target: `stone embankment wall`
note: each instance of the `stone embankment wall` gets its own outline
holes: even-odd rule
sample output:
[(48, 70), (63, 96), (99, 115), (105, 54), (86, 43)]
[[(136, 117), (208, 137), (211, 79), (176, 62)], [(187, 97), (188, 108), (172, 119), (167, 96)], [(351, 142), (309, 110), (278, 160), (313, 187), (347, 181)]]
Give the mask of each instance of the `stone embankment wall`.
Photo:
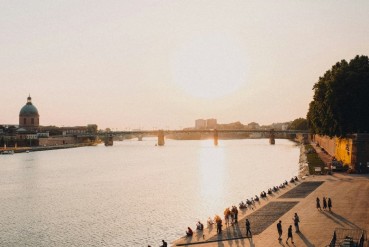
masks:
[(353, 159), (354, 154), (353, 150), (355, 146), (354, 147), (353, 139), (349, 138), (344, 138), (340, 139), (338, 138), (334, 138), (335, 142), (335, 151), (334, 155), (337, 160), (341, 161), (345, 164), (347, 164), (351, 166), (355, 163)]
[(334, 157), (339, 161), (341, 161), (345, 164), (351, 165), (352, 163), (352, 156), (353, 142), (351, 138), (337, 138), (335, 137), (331, 138), (327, 136), (314, 135), (314, 141), (330, 155)]
[(325, 149), (327, 153), (335, 157), (339, 161), (350, 166), (350, 167), (355, 169), (355, 170), (364, 172), (369, 170), (369, 134), (364, 133), (360, 133), (351, 135), (346, 138), (336, 138), (338, 137), (331, 138), (327, 136), (314, 135), (313, 140), (320, 146)]
[(314, 135), (314, 142), (324, 149), (329, 155), (334, 156), (335, 156), (336, 144), (336, 138), (331, 138), (327, 136)]
[(51, 146), (60, 145), (73, 144), (77, 144), (78, 142), (77, 138), (73, 137), (51, 137), (49, 138), (40, 138), (39, 141), (39, 146)]
[(302, 142), (302, 144), (300, 144), (300, 149), (299, 166), (299, 177), (303, 177), (309, 175), (309, 169), (307, 159), (305, 146)]
[(296, 134), (295, 141), (296, 141), (302, 144), (306, 144), (310, 143), (311, 140), (310, 139), (308, 134)]

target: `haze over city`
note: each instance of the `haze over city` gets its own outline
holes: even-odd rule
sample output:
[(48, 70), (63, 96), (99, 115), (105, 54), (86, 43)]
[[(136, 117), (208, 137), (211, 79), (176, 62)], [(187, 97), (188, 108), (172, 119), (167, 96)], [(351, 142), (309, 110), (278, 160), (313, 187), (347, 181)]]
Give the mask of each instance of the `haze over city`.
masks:
[(101, 128), (177, 128), (193, 126), (196, 118), (216, 118), (219, 123), (238, 121), (248, 123), (253, 121), (263, 124), (288, 121), (305, 116), (313, 95), (312, 86), (334, 64), (342, 59), (351, 60), (356, 54), (369, 55), (369, 2), (365, 1), (215, 1), (142, 1), (4, 1), (0, 3), (0, 28), (2, 32), (0, 39), (0, 78), (1, 84), (0, 111), (0, 123), (17, 124), (20, 107), (24, 106), (29, 93), (40, 114), (40, 125), (74, 126), (95, 123)]

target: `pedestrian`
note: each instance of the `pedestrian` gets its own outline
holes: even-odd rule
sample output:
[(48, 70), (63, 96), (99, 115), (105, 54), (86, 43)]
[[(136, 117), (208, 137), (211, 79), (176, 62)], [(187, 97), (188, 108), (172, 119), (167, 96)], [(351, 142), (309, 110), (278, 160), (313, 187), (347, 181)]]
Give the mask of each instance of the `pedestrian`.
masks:
[(238, 210), (236, 206), (234, 206), (233, 209), (235, 221), (235, 223), (238, 223)]
[(215, 223), (213, 221), (209, 216), (207, 222), (208, 227), (213, 227), (211, 226)]
[(286, 241), (286, 244), (288, 244), (288, 241), (291, 237), (291, 243), (294, 244), (293, 240), (292, 231), (292, 225), (290, 225), (288, 229), (288, 237)]
[(250, 237), (252, 238), (251, 228), (250, 223), (248, 219), (246, 219), (246, 235), (247, 237), (250, 232)]
[(216, 221), (217, 227), (217, 232), (219, 235), (222, 231), (222, 221), (219, 217), (219, 220)]
[(323, 210), (326, 210), (327, 206), (327, 201), (325, 197), (323, 197)]
[(162, 244), (163, 243), (160, 247), (167, 247), (168, 246), (166, 241), (162, 240)]
[(320, 200), (317, 196), (316, 201), (316, 206), (318, 210), (321, 210), (320, 201)]
[(234, 225), (234, 216), (233, 207), (228, 216), (229, 217), (229, 221), (232, 226)]
[(296, 212), (295, 215), (293, 218), (293, 222), (295, 226), (296, 232), (297, 233), (301, 232), (300, 231), (299, 225), (300, 221), (300, 218), (297, 214)]
[(278, 240), (282, 240), (281, 235), (282, 237), (282, 231), (283, 233), (282, 228), (281, 221), (280, 219), (278, 224), (277, 222), (277, 228), (279, 236)]
[(230, 225), (229, 224), (229, 220), (230, 214), (231, 213), (229, 209), (230, 208), (226, 208), (224, 212), (224, 217), (226, 226)]
[(328, 207), (330, 212), (331, 212), (332, 204), (331, 198), (328, 198)]

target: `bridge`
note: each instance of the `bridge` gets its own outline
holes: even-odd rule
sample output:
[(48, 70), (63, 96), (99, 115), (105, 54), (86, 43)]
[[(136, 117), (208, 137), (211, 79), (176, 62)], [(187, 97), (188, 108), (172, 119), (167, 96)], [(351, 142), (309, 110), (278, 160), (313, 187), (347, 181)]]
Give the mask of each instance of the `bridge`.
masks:
[(218, 146), (219, 137), (219, 133), (260, 133), (268, 135), (269, 139), (269, 143), (272, 145), (275, 144), (275, 138), (276, 134), (281, 134), (292, 135), (301, 134), (306, 135), (310, 133), (309, 131), (305, 130), (281, 130), (267, 129), (249, 130), (241, 129), (237, 130), (233, 129), (219, 129), (221, 130), (213, 129), (200, 130), (194, 129), (188, 130), (143, 130), (121, 131), (114, 131), (102, 133), (97, 134), (99, 137), (105, 140), (105, 144), (110, 143), (112, 145), (114, 137), (119, 136), (123, 137), (126, 136), (133, 136), (137, 137), (140, 142), (144, 136), (157, 136), (157, 145), (164, 146), (165, 142), (165, 135), (184, 134), (198, 133), (203, 134), (208, 134), (213, 136), (214, 145)]

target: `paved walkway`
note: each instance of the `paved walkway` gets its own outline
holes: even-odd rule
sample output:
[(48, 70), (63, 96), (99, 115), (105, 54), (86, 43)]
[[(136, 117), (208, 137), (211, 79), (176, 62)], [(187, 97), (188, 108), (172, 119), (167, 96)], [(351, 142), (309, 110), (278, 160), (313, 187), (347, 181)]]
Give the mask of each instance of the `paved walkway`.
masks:
[[(310, 176), (303, 182), (316, 182), (317, 187), (312, 191), (301, 196), (294, 196), (294, 185), (289, 185), (289, 189), (281, 190), (277, 196), (261, 202), (255, 211), (250, 210), (240, 215), (240, 226), (238, 232), (240, 238), (229, 240), (218, 241), (218, 237), (214, 229), (213, 230), (205, 229), (203, 234), (196, 235), (190, 240), (184, 237), (174, 242), (173, 245), (182, 244), (189, 246), (197, 242), (197, 244), (192, 246), (206, 247), (228, 247), (249, 246), (253, 247), (286, 246), (310, 246), (323, 247), (327, 245), (332, 237), (333, 232), (336, 228), (363, 229), (369, 232), (369, 175), (349, 175), (336, 173), (331, 176), (327, 175), (323, 176)], [(255, 234), (252, 239), (244, 238), (245, 231), (244, 226), (245, 217), (252, 219), (252, 213), (263, 209), (268, 210), (267, 205), (271, 202), (275, 203), (290, 202), (296, 202), (290, 210), (288, 207), (279, 219), (268, 220), (268, 226), (264, 226), (260, 234)], [(300, 217), (300, 234), (293, 233), (295, 245), (285, 243), (288, 225), (293, 225), (293, 214), (297, 212)], [(324, 211), (318, 211), (315, 206), (317, 196), (322, 200), (323, 196), (332, 198), (333, 208), (332, 212)], [(279, 243), (276, 227), (278, 220), (282, 220), (283, 234), (283, 241)], [(258, 223), (251, 221), (251, 230), (259, 228)], [(205, 241), (215, 241), (216, 242), (198, 243)], [(233, 230), (223, 229), (227, 233)], [(289, 197), (287, 191), (291, 191)], [(273, 212), (274, 209), (268, 209)], [(306, 187), (312, 186), (302, 185)], [(279, 196), (285, 194), (286, 196)]]

